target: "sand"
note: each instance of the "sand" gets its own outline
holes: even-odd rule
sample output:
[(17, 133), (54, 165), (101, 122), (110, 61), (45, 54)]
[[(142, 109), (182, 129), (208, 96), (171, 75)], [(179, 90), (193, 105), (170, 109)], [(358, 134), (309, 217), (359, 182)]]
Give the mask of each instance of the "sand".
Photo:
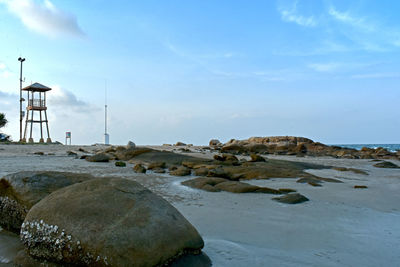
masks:
[[(199, 231), (205, 241), (204, 251), (208, 254), (215, 266), (400, 266), (400, 169), (380, 169), (372, 166), (375, 162), (367, 160), (336, 159), (324, 157), (313, 158), (309, 157), (301, 158), (290, 156), (267, 156), (271, 158), (314, 163), (330, 166), (358, 168), (367, 171), (370, 175), (365, 175), (328, 169), (307, 171), (320, 177), (340, 179), (344, 183), (323, 183), (323, 187), (313, 187), (307, 184), (295, 183), (296, 179), (280, 178), (265, 180), (252, 180), (247, 182), (257, 185), (278, 188), (293, 188), (311, 200), (297, 205), (282, 204), (272, 200), (273, 195), (252, 193), (246, 194), (236, 194), (225, 192), (214, 193), (197, 190), (182, 186), (180, 182), (194, 177), (173, 177), (166, 174), (135, 174), (130, 163), (124, 168), (115, 167), (113, 163), (92, 163), (66, 155), (66, 151), (71, 150), (77, 151), (79, 147), (92, 151), (99, 148), (94, 146), (29, 145), (0, 145), (0, 176), (23, 170), (46, 170), (86, 172), (99, 176), (117, 176), (135, 180), (164, 197), (182, 213)], [(10, 262), (20, 248), (17, 236), (2, 230), (0, 234), (0, 264)], [(187, 153), (193, 156), (212, 157), (211, 153)], [(32, 154), (38, 151), (55, 154), (41, 156)], [(353, 185), (367, 185), (368, 189), (354, 189)], [(156, 147), (154, 148), (171, 150), (175, 147)], [(400, 161), (391, 161), (399, 166)]]

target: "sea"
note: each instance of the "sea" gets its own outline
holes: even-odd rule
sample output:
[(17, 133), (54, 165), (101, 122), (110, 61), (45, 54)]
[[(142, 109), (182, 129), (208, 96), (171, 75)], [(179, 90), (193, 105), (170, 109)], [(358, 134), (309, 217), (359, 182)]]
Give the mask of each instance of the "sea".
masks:
[(362, 147), (372, 148), (375, 149), (379, 147), (385, 148), (386, 149), (391, 152), (395, 152), (400, 150), (400, 144), (336, 144), (334, 145), (346, 148), (350, 148), (358, 150), (361, 150)]

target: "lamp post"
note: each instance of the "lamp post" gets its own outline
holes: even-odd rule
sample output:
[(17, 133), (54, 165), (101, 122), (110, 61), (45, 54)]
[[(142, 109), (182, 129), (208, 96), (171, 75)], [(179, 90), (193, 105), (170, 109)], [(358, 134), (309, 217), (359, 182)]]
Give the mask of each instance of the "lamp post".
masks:
[(20, 61), (20, 142), (22, 142), (22, 125), (23, 117), (22, 104), (23, 100), (22, 95), (22, 81), (23, 83), (22, 76), (22, 71), (23, 63), (25, 60), (25, 58), (18, 57), (18, 61)]

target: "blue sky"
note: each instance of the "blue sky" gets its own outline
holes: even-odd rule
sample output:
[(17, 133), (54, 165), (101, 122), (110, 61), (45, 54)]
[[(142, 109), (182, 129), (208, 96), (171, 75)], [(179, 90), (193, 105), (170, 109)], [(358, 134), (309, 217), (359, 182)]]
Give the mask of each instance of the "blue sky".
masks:
[(0, 0), (0, 112), (5, 112), (10, 122), (4, 130), (18, 140), (18, 102), (19, 56), (25, 57), (24, 70), (25, 86), (37, 81), (53, 88), (49, 95), (49, 114), (51, 137), (62, 142), (66, 131), (72, 131), (73, 143), (88, 144), (103, 141), (104, 123), (104, 88), (107, 83), (111, 143), (122, 144), (132, 140), (139, 144), (159, 144), (180, 141), (197, 144), (206, 144), (211, 137), (226, 141), (232, 138), (240, 139), (255, 136), (286, 135), (303, 136), (326, 143), (399, 143), (400, 120), (398, 104), (400, 99), (400, 56), (400, 1), (316, 1), (120, 1)]

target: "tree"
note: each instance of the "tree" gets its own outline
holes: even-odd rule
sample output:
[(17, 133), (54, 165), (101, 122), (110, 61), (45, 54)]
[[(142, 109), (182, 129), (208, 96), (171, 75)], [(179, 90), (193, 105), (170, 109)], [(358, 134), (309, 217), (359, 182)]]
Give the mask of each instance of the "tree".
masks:
[(4, 127), (7, 123), (8, 122), (6, 118), (5, 119), (5, 115), (4, 113), (0, 113), (0, 128)]

